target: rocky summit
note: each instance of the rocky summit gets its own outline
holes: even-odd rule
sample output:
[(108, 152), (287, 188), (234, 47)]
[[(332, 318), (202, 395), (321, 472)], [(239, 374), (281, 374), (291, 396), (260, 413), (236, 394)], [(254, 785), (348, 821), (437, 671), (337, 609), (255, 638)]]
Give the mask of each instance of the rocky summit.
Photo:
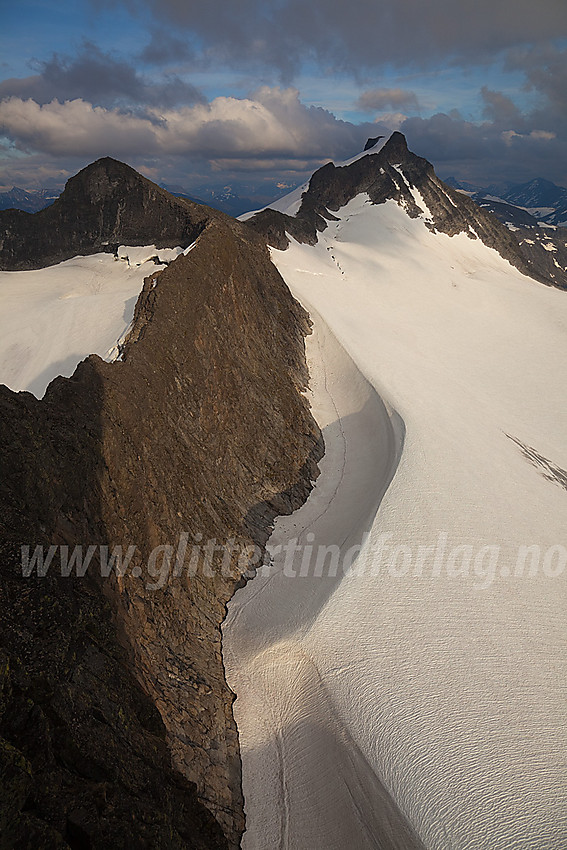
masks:
[(85, 168), (67, 182), (64, 192), (52, 205), (33, 214), (13, 209), (0, 211), (0, 268), (7, 270), (36, 269), (57, 263), (80, 254), (86, 255), (101, 252), (115, 252), (120, 244), (137, 245), (154, 244), (158, 247), (190, 244), (197, 238), (207, 221), (223, 215), (217, 211), (184, 198), (175, 197), (125, 164), (108, 157), (98, 160)]

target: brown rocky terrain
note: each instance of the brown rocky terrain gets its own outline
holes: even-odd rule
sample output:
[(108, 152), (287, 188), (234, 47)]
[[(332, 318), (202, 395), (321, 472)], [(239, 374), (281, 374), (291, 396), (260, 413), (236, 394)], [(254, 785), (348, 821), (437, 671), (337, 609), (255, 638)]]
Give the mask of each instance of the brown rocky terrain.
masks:
[[(264, 235), (269, 244), (281, 250), (289, 244), (288, 234), (300, 242), (316, 244), (317, 233), (325, 229), (329, 219), (358, 194), (367, 193), (372, 203), (380, 204), (392, 198), (403, 205), (410, 217), (416, 217), (424, 212), (417, 204), (410, 190), (410, 186), (418, 189), (432, 215), (432, 221), (428, 223), (429, 228), (451, 235), (465, 231), (471, 238), (479, 238), (522, 272), (543, 283), (567, 289), (567, 271), (561, 266), (555, 266), (549, 251), (536, 241), (527, 244), (522, 235), (511, 231), (490, 212), (479, 207), (472, 199), (449, 187), (438, 178), (431, 163), (409, 151), (405, 137), (396, 131), (378, 153), (370, 153), (347, 166), (337, 167), (332, 163), (328, 163), (313, 174), (297, 214), (293, 217), (271, 209), (263, 210), (247, 221), (248, 225)], [(402, 167), (404, 177), (395, 167)]]
[[(237, 848), (244, 825), (238, 740), (222, 663), (220, 626), (226, 606), (249, 563), (239, 550), (216, 549), (210, 560), (189, 561), (193, 544), (214, 540), (217, 546), (236, 539), (241, 545), (264, 544), (274, 515), (290, 511), (307, 497), (322, 450), (321, 436), (302, 393), (307, 381), (303, 340), (310, 323), (270, 261), (264, 240), (245, 225), (198, 207), (202, 220), (179, 213), (179, 230), (145, 231), (135, 241), (135, 215), (126, 203), (119, 214), (102, 214), (91, 248), (98, 251), (101, 242), (169, 242), (188, 244), (200, 233), (196, 247), (145, 282), (121, 362), (108, 363), (93, 355), (79, 365), (72, 378), (54, 380), (42, 400), (0, 387), (0, 822), (0, 848)], [(102, 576), (98, 549), (85, 577), (61, 575), (60, 549), (45, 577), (22, 575), (21, 544), (80, 545), (136, 546), (135, 555), (124, 575)], [(75, 240), (53, 244), (39, 235), (29, 263), (91, 249), (78, 211)], [(124, 191), (135, 207), (148, 181), (132, 188), (128, 168), (125, 188), (114, 182), (110, 200)], [(5, 267), (26, 264), (14, 241), (0, 253)], [(189, 544), (185, 563), (178, 559), (178, 543), (184, 533)], [(101, 175), (117, 168), (106, 159), (94, 169)], [(81, 199), (90, 189), (72, 186)]]

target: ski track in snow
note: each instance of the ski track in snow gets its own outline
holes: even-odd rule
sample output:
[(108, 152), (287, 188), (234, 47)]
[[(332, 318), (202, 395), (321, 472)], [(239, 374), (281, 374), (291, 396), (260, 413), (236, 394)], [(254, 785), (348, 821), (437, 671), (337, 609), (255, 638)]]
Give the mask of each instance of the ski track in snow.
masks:
[[(254, 768), (243, 777), (246, 800), (255, 800), (259, 781), (270, 804), (255, 823), (251, 821), (242, 846), (248, 850), (274, 848), (335, 848), (341, 850), (358, 835), (360, 849), (380, 847), (410, 850), (422, 846), (343, 724), (317, 668), (316, 662), (300, 639), (342, 578), (298, 576), (296, 580), (284, 574), (283, 557), (275, 555), (268, 572), (261, 568), (253, 581), (229, 603), (223, 650), (228, 679), (238, 691), (235, 713), (242, 741)], [(327, 450), (312, 498), (290, 518), (280, 518), (270, 545), (295, 537), (304, 542), (313, 533), (316, 541), (326, 545), (354, 543), (369, 528), (395, 468), (401, 449), (404, 425), (394, 413), (388, 413), (380, 399), (318, 316), (313, 336), (308, 342), (312, 380), (316, 385), (313, 404), (324, 431)], [(335, 811), (334, 818), (316, 804), (319, 796), (327, 796)], [(358, 502), (354, 514), (350, 506), (360, 483), (364, 486), (364, 507)], [(258, 638), (258, 614), (264, 609), (263, 640)], [(252, 713), (240, 714), (244, 691)], [(277, 612), (270, 607), (273, 597), (283, 602)], [(291, 569), (301, 573), (301, 553)], [(334, 776), (336, 766), (340, 766), (340, 776)], [(305, 816), (297, 818), (298, 807)]]
[[(285, 576), (276, 557), (268, 575), (262, 571), (230, 602), (223, 643), (228, 681), (237, 696), (234, 706), (241, 741), (247, 826), (244, 850), (290, 850), (420, 846), (406, 826), (409, 821), (429, 850), (561, 850), (567, 846), (566, 750), (566, 574), (516, 573), (520, 546), (535, 546), (542, 554), (566, 546), (567, 501), (561, 474), (567, 468), (565, 374), (560, 356), (567, 342), (567, 297), (530, 280), (478, 240), (429, 232), (423, 218), (411, 220), (393, 200), (375, 207), (362, 195), (344, 207), (313, 248), (292, 242), (288, 251), (271, 251), (275, 263), (295, 295), (314, 316), (317, 340), (307, 339), (315, 415), (325, 433), (326, 453), (315, 489), (303, 507), (292, 516), (278, 519), (270, 547), (313, 531), (315, 543), (342, 542), (342, 550), (370, 530), (352, 570), (339, 579)], [(372, 466), (385, 457), (400, 461), (392, 481), (383, 466)], [(402, 546), (392, 568), (383, 547)], [(326, 379), (340, 416), (326, 397)], [(382, 441), (389, 421), (394, 442)], [(402, 419), (408, 428), (401, 456)], [(482, 559), (497, 550), (496, 564)], [(426, 558), (441, 552), (439, 566)], [(420, 568), (419, 546), (426, 552)]]

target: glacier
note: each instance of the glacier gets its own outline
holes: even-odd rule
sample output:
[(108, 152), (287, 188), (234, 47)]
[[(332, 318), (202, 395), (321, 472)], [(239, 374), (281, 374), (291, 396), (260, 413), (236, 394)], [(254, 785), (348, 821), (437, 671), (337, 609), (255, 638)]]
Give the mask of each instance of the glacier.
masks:
[[(529, 279), (479, 239), (431, 231), (423, 198), (406, 182), (423, 214), (412, 219), (394, 199), (375, 205), (362, 193), (336, 212), (314, 246), (292, 242), (287, 250), (271, 249), (272, 259), (296, 297), (312, 314), (315, 334), (308, 341), (313, 411), (324, 433), (327, 451), (312, 495), (297, 513), (277, 521), (270, 547), (298, 543), (294, 562), (277, 555), (231, 600), (224, 630), (225, 663), (240, 735), (247, 828), (243, 841), (245, 850), (426, 847), (430, 850), (558, 850), (567, 844), (567, 804), (565, 788), (566, 720), (567, 418), (564, 358), (567, 342), (567, 300), (564, 293)], [(337, 543), (344, 549), (358, 542), (357, 557), (332, 576), (318, 578), (308, 552)]]

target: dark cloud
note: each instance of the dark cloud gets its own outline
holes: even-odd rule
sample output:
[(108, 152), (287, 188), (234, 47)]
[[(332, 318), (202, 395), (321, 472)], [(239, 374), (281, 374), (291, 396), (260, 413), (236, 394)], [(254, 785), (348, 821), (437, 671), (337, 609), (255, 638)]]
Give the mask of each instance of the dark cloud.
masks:
[(567, 49), (561, 49), (549, 43), (548, 45), (522, 49), (517, 48), (509, 51), (506, 61), (507, 68), (511, 70), (520, 70), (526, 75), (527, 89), (535, 89), (546, 97), (552, 107), (563, 115), (567, 117)]
[(516, 130), (525, 123), (518, 108), (509, 97), (500, 92), (490, 90), (484, 85), (481, 90), (481, 96), (484, 103), (483, 115), (495, 125), (504, 125), (507, 127), (516, 127)]
[(140, 75), (132, 65), (102, 50), (93, 43), (85, 41), (77, 55), (71, 58), (54, 55), (48, 61), (39, 63), (39, 73), (23, 79), (9, 79), (0, 83), (0, 100), (8, 97), (33, 98), (38, 104), (46, 104), (56, 98), (62, 101), (81, 98), (97, 106), (110, 107), (118, 105), (162, 106), (167, 108), (182, 104), (192, 104), (205, 101), (197, 89), (174, 75), (167, 76), (158, 82), (150, 82)]
[(476, 64), (480, 61), (492, 61), (496, 52), (524, 45), (531, 45), (567, 36), (567, 18), (564, 0), (458, 0), (395, 0), (286, 0), (245, 0), (221, 4), (175, 0), (137, 0), (139, 4), (148, 6), (162, 25), (166, 18), (201, 40), (209, 57), (240, 66), (255, 64), (276, 68), (284, 77), (291, 78), (305, 60), (315, 59), (336, 69), (353, 69), (376, 68), (386, 64), (421, 67), (438, 64), (440, 57)]
[(387, 109), (403, 109), (416, 110), (418, 107), (418, 102), (415, 93), (397, 88), (392, 89), (376, 88), (377, 89), (367, 90), (362, 93), (358, 99), (356, 105), (361, 111), (378, 112)]
[(408, 118), (401, 127), (412, 149), (434, 163), (438, 172), (444, 177), (453, 175), (481, 186), (508, 181), (520, 183), (536, 177), (544, 177), (562, 185), (567, 185), (567, 168), (563, 138), (555, 131), (539, 127), (526, 118), (522, 119), (522, 126), (504, 128), (502, 122), (485, 122), (479, 125), (467, 121), (456, 115), (437, 114), (427, 119), (417, 118)]
[(170, 64), (176, 62), (193, 62), (195, 59), (195, 52), (190, 46), (187, 40), (174, 36), (166, 30), (160, 29), (153, 29), (150, 40), (140, 53), (139, 57), (144, 63), (161, 66)]

